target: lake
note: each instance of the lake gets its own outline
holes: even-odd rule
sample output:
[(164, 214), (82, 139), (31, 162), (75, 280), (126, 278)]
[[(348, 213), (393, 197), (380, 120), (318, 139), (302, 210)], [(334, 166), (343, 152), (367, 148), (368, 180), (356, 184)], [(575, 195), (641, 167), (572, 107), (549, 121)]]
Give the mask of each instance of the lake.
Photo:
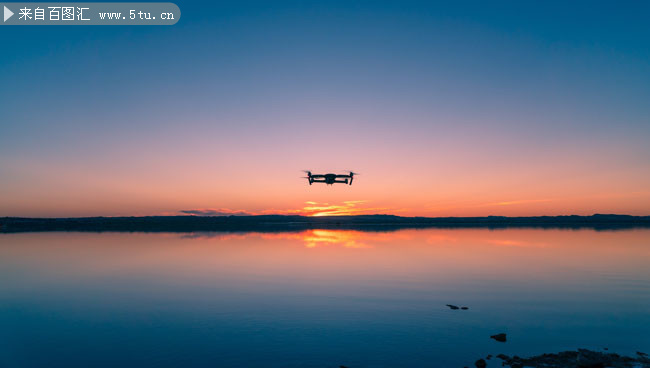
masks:
[[(233, 367), (464, 367), (489, 354), (528, 355), (582, 348), (632, 355), (637, 351), (650, 352), (650, 229), (612, 231), (513, 229), (426, 229), (383, 232), (324, 230), (270, 233), (69, 233), (64, 232), (0, 234), (0, 367), (116, 367), (120, 366)], [(489, 337), (502, 331), (508, 335), (504, 344)], [(468, 306), (468, 310), (452, 310), (445, 305)], [(494, 357), (487, 366), (502, 366)]]

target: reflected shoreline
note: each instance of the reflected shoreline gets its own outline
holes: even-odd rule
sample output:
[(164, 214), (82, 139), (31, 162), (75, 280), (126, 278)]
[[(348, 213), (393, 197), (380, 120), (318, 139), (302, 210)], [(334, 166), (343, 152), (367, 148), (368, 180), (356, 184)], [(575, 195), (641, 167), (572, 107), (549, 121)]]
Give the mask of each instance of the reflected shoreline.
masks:
[(317, 229), (332, 229), (374, 231), (394, 231), (404, 229), (447, 228), (480, 228), (495, 229), (518, 228), (615, 230), (642, 228), (650, 228), (650, 216), (610, 215), (597, 214), (590, 216), (558, 216), (512, 217), (493, 216), (483, 217), (404, 217), (389, 215), (371, 215), (315, 217), (275, 215), (247, 216), (157, 216), (135, 217), (95, 217), (73, 218), (26, 218), (10, 217), (0, 218), (0, 233), (63, 231), (112, 232), (245, 232), (249, 231), (264, 232), (281, 232)]

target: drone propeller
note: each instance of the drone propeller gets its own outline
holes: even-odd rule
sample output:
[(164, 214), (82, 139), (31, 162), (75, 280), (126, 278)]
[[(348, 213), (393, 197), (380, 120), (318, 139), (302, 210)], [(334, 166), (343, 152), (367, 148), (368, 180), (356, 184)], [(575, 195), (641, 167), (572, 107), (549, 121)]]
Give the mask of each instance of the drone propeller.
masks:
[(352, 185), (353, 180), (354, 176), (355, 175), (359, 175), (359, 173), (356, 173), (352, 171), (349, 171), (350, 180), (349, 185)]

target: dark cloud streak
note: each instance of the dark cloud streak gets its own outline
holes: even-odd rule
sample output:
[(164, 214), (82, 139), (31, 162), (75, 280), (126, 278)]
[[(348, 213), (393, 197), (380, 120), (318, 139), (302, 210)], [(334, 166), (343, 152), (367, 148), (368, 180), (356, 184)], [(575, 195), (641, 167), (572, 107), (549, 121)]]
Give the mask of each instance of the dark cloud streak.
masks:
[(182, 210), (178, 212), (188, 215), (197, 216), (245, 216), (253, 214), (245, 211), (225, 209), (194, 209), (190, 210)]

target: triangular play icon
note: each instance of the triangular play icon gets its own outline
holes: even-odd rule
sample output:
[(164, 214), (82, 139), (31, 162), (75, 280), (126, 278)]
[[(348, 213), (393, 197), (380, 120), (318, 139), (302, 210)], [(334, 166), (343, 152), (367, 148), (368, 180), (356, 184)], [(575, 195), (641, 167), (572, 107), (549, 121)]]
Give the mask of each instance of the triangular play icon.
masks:
[(5, 6), (4, 7), (4, 22), (6, 22), (10, 17), (14, 15), (14, 13), (9, 9)]

